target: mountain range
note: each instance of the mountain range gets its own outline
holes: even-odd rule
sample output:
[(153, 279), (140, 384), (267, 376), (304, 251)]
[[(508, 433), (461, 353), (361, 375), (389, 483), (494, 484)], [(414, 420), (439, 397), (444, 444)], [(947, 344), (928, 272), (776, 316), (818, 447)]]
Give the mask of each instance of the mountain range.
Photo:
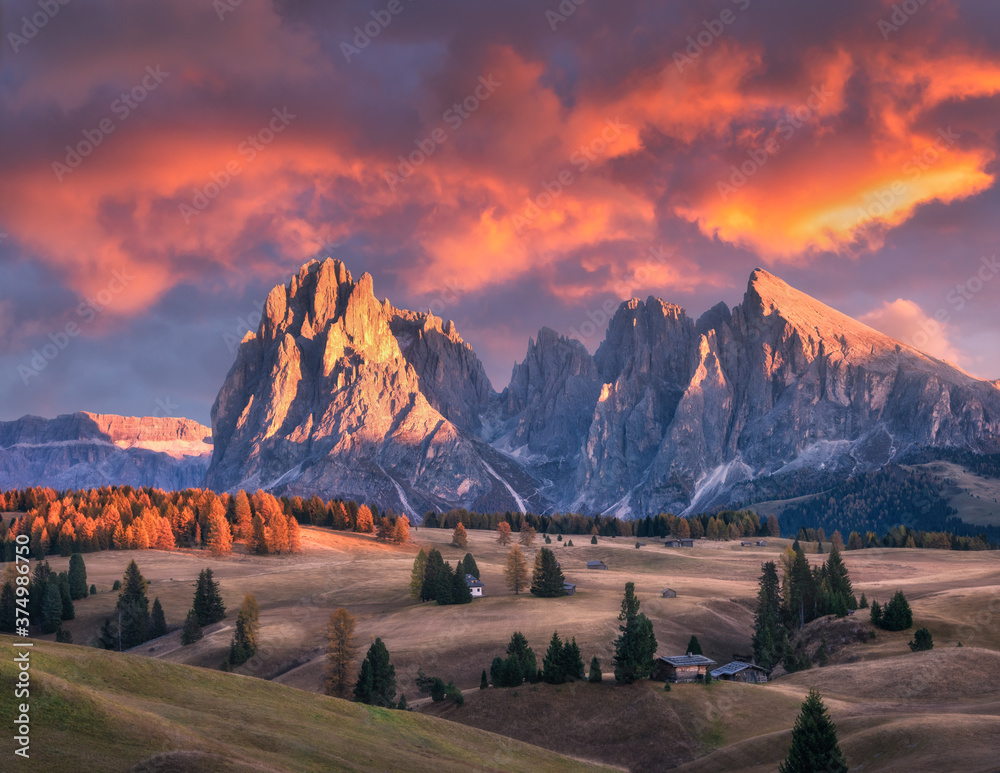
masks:
[[(312, 261), (268, 295), (259, 328), (246, 334), (212, 409), (211, 458), (206, 443), (179, 453), (176, 443), (204, 432), (198, 425), (161, 426), (143, 442), (120, 434), (129, 423), (179, 420), (119, 419), (119, 430), (79, 439), (81, 418), (59, 417), (70, 437), (33, 416), (0, 426), (0, 488), (44, 480), (85, 481), (122, 473), (169, 488), (192, 484), (201, 469), (205, 485), (218, 490), (267, 488), (278, 494), (355, 498), (417, 517), (423, 512), (460, 507), (481, 511), (598, 512), (628, 518), (662, 511), (695, 512), (741, 500), (762, 479), (828, 480), (883, 466), (918, 448), (949, 447), (988, 453), (1000, 451), (1000, 387), (892, 339), (817, 301), (760, 268), (751, 274), (743, 302), (731, 309), (721, 303), (694, 320), (680, 307), (654, 297), (624, 301), (610, 321), (605, 339), (593, 355), (580, 342), (543, 327), (501, 393), (494, 390), (479, 358), (449, 321), (377, 300), (369, 274), (355, 280), (342, 261)], [(97, 469), (91, 475), (79, 454), (88, 443)], [(176, 445), (152, 450), (165, 431)], [(161, 454), (156, 465), (140, 452)], [(75, 452), (55, 451), (63, 441)]]

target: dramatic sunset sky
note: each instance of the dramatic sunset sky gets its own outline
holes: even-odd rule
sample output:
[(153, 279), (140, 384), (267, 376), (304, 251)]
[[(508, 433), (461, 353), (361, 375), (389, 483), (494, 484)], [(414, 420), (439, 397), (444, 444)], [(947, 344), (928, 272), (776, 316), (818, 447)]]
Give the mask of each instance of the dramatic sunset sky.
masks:
[(985, 378), (1000, 379), (1000, 193), (997, 183), (1000, 118), (1000, 7), (992, 1), (908, 0), (899, 7), (870, 0), (746, 0), (682, 3), (624, 0), (385, 1), (172, 0), (165, 2), (3, 0), (0, 70), (0, 419), (81, 411), (187, 416), (208, 423), (210, 405), (268, 290), (312, 257), (341, 257), (355, 274), (371, 272), (378, 297), (455, 320), (500, 390), (540, 326), (580, 335), (593, 352), (605, 330), (604, 311), (625, 297), (657, 295), (699, 314), (720, 300), (739, 303), (750, 271), (758, 264), (841, 310)]

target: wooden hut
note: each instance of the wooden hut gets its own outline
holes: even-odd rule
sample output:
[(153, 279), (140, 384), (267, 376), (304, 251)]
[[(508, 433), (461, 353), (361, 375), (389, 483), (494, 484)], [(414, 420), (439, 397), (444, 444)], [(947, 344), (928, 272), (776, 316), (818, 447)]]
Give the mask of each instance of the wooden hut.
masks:
[(587, 562), (587, 570), (607, 570), (608, 568), (606, 564), (601, 560), (593, 560)]
[(709, 667), (716, 665), (716, 662), (702, 655), (693, 655), (689, 653), (684, 656), (662, 656), (657, 659), (655, 675), (657, 679), (669, 682), (679, 683), (703, 681)]
[(662, 595), (663, 598), (677, 598), (677, 593), (674, 589), (667, 588), (663, 590)]
[(712, 679), (750, 683), (764, 683), (768, 681), (769, 672), (762, 667), (755, 664), (738, 661), (734, 661), (711, 671)]

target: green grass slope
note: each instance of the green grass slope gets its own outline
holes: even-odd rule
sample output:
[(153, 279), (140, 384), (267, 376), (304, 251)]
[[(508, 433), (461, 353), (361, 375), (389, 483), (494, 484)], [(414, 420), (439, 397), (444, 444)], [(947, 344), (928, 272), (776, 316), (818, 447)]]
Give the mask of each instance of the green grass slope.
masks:
[[(607, 770), (494, 734), (414, 713), (382, 710), (306, 692), (262, 680), (83, 647), (35, 641), (31, 657), (31, 769), (58, 773), (62, 771), (136, 771), (140, 773), (171, 773), (175, 771), (317, 771), (346, 770), (469, 771), (558, 771)], [(0, 717), (17, 717), (13, 688), (15, 669), (11, 656), (0, 661)], [(11, 654), (13, 637), (0, 636), (0, 647)]]

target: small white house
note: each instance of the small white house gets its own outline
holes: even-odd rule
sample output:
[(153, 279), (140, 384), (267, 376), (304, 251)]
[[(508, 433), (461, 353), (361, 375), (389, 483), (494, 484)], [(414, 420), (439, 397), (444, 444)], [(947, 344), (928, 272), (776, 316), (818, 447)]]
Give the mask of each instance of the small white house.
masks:
[(469, 574), (466, 574), (466, 583), (470, 589), (472, 597), (482, 597), (484, 587), (481, 581), (473, 575)]

